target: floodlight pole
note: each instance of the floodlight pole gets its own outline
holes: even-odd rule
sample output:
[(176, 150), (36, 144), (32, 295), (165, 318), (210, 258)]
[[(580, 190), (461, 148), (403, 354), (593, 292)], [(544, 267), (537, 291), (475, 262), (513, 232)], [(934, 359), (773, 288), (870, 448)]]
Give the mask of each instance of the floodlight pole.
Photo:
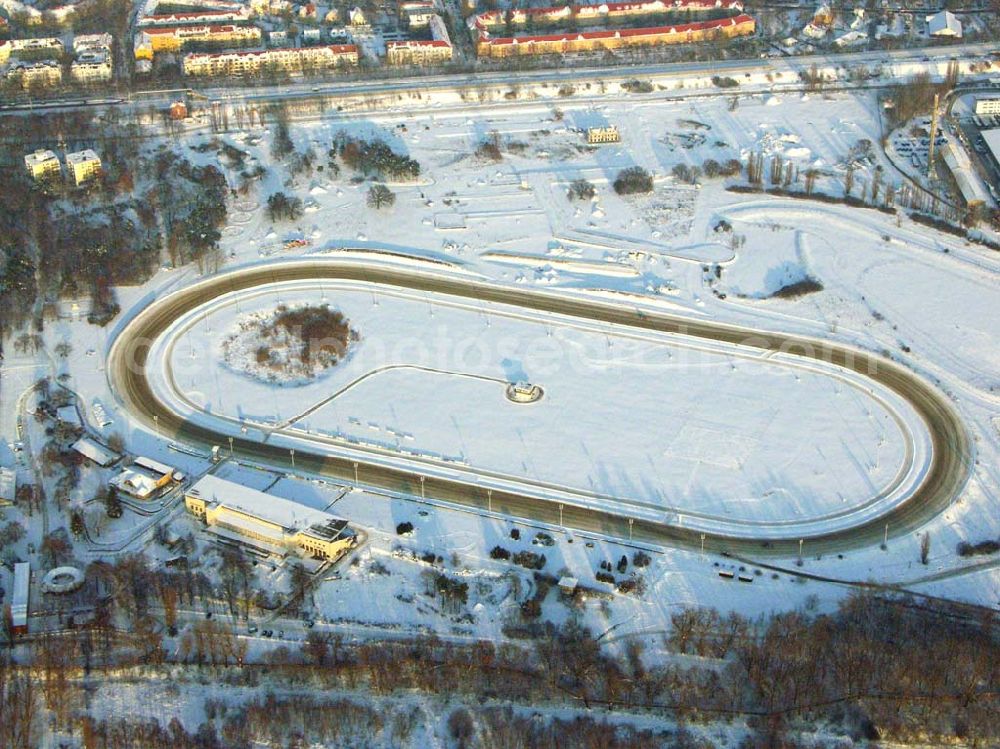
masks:
[(290, 449), (290, 453), (291, 463), (293, 470), (295, 469), (295, 451), (294, 449)]

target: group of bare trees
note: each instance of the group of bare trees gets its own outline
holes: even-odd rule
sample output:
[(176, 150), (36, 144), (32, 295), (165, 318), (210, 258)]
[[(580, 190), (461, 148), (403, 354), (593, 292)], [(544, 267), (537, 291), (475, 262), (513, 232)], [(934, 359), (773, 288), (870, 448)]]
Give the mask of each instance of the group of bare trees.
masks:
[[(226, 677), (226, 684), (255, 684), (265, 671), (274, 684), (293, 683), (378, 697), (416, 692), (471, 704), (556, 705), (664, 713), (681, 722), (709, 721), (729, 716), (748, 721), (752, 731), (742, 747), (800, 747), (789, 727), (793, 719), (824, 721), (856, 737), (989, 746), (1000, 737), (1000, 624), (993, 611), (866, 594), (851, 598), (832, 614), (785, 613), (757, 621), (707, 610), (687, 610), (673, 615), (667, 645), (672, 651), (703, 656), (706, 666), (646, 663), (641, 639), (627, 643), (622, 656), (571, 617), (565, 625), (539, 624), (532, 638), (515, 642), (445, 642), (433, 636), (407, 640), (349, 643), (334, 633), (313, 631), (299, 649), (279, 645), (262, 664), (248, 662), (246, 644), (227, 621), (201, 619), (182, 630), (176, 655), (166, 654), (141, 607), (136, 585), (153, 573), (136, 559), (104, 571), (120, 616), (105, 608), (76, 638), (40, 638), (32, 654), (39, 678), (29, 683), (21, 670), (0, 664), (0, 737), (11, 747), (30, 746), (23, 737), (36, 730), (39, 706), (46, 705), (59, 725), (79, 724), (94, 746), (160, 746), (172, 736), (176, 747), (278, 745), (297, 737), (308, 743), (350, 742), (360, 726), (367, 726), (367, 737), (386, 730), (404, 744), (409, 718), (403, 713), (372, 711), (371, 702), (293, 696), (254, 698), (240, 706), (210, 711), (210, 722), (196, 731), (129, 719), (95, 721), (85, 717), (74, 675), (83, 664), (115, 678), (131, 663), (149, 669), (172, 658)], [(464, 746), (523, 746), (545, 737), (555, 724), (549, 721), (524, 726), (501, 708), (476, 708), (447, 722), (455, 742)], [(682, 730), (668, 737), (629, 730), (627, 743), (619, 743), (596, 722), (587, 728), (602, 744), (581, 734), (573, 746), (699, 746)], [(167, 588), (185, 596), (183, 584), (154, 579), (148, 590), (169, 609)], [(123, 614), (130, 623), (124, 631), (111, 624)]]

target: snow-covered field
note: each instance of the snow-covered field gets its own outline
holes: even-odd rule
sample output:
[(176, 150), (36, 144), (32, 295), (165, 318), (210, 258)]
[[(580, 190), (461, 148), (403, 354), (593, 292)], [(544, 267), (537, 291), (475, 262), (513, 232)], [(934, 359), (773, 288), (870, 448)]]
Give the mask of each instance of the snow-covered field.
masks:
[[(740, 98), (734, 109), (725, 97), (684, 101), (622, 100), (598, 105), (567, 101), (489, 108), (330, 118), (292, 126), (295, 145), (325, 154), (335, 132), (379, 136), (423, 165), (419, 182), (393, 185), (395, 208), (377, 213), (364, 207), (367, 185), (327, 171), (293, 175), (271, 158), (265, 131), (189, 135), (178, 147), (195, 163), (216, 163), (216, 153), (186, 148), (218, 136), (269, 169), (264, 181), (233, 201), (221, 243), (232, 265), (288, 256), (347, 257), (543, 288), (752, 327), (806, 334), (882, 351), (923, 375), (949, 395), (974, 439), (973, 477), (954, 505), (922, 529), (932, 540), (928, 566), (919, 564), (919, 537), (890, 534), (888, 546), (817, 559), (804, 549), (804, 570), (844, 579), (901, 581), (919, 590), (993, 605), (1000, 594), (1000, 560), (958, 558), (956, 543), (1000, 537), (1000, 357), (995, 334), (1000, 304), (1000, 260), (989, 250), (876, 211), (728, 191), (720, 178), (682, 185), (670, 174), (674, 165), (745, 157), (756, 151), (820, 171), (816, 190), (839, 194), (846, 154), (859, 139), (880, 140), (878, 104), (870, 94), (783, 95)], [(781, 359), (754, 361), (725, 350), (693, 351), (674, 339), (628, 338), (619, 332), (520, 318), (508, 310), (465, 306), (332, 285), (318, 292), (347, 313), (362, 342), (344, 363), (304, 388), (268, 388), (219, 367), (218, 342), (240, 315), (277, 304), (277, 290), (216, 310), (183, 333), (172, 353), (176, 387), (193, 409), (325, 432), (424, 453), (411, 459), (452, 458), (451, 470), (485, 470), (521, 481), (550, 482), (687, 512), (748, 521), (818, 517), (880, 492), (906, 461), (904, 433), (916, 434), (914, 465), (920, 465), (921, 429), (904, 417), (902, 430), (884, 403), (821, 370), (800, 371)], [(0, 433), (14, 442), (18, 395), (44, 373), (63, 371), (85, 403), (101, 399), (130, 448), (193, 471), (198, 461), (177, 455), (120, 410), (103, 373), (102, 357), (121, 321), (102, 330), (68, 314), (45, 328), (47, 345), (72, 340), (76, 355), (65, 366), (6, 347)], [(670, 562), (649, 569), (641, 622), (664, 627), (672, 600), (763, 611), (803, 605), (797, 584), (767, 577), (743, 588), (714, 576), (712, 563), (669, 552)], [(460, 538), (500, 538), (506, 521), (433, 508), (417, 522), (411, 545), (461, 549)], [(360, 526), (413, 518), (405, 500), (358, 494), (337, 501), (336, 510)], [(117, 290), (125, 313), (196, 278), (191, 267), (157, 274), (145, 287)], [(622, 199), (609, 187), (619, 170), (637, 164), (654, 173), (655, 195)], [(302, 219), (273, 225), (262, 206), (278, 190), (294, 193), (307, 204)], [(522, 375), (547, 389), (540, 403), (523, 407), (505, 402), (501, 383)], [(377, 366), (418, 363), (446, 370), (443, 374), (396, 368), (368, 378), (301, 419), (294, 418)], [(354, 597), (371, 579), (363, 578), (346, 593), (322, 591), (329, 608), (342, 599), (351, 611), (375, 610), (370, 598)], [(590, 149), (579, 128), (617, 124), (623, 143)], [(494, 130), (506, 144), (502, 162), (483, 162), (470, 154)], [(774, 298), (775, 291), (808, 275), (824, 288), (796, 299)], [(569, 201), (565, 190), (578, 177), (595, 184), (594, 201)], [(574, 571), (596, 563), (559, 542)], [(614, 619), (628, 617), (635, 598), (616, 597)], [(281, 300), (316, 299), (316, 290), (284, 290)], [(537, 342), (556, 348), (555, 362), (540, 358)], [(400, 565), (387, 538), (371, 548), (390, 549), (387, 566)], [(847, 588), (821, 586), (825, 605)], [(888, 179), (902, 179), (874, 149)], [(284, 249), (291, 239), (308, 240), (309, 247)]]
[[(170, 363), (158, 380), (159, 394), (194, 420), (229, 419), (229, 430), (242, 423), (275, 440), (273, 428), (338, 439), (342, 444), (374, 448), (401, 458), (417, 458), (472, 471), (486, 483), (493, 477), (642, 506), (699, 520), (758, 526), (839, 518), (878, 499), (899, 500), (920, 476), (930, 454), (922, 424), (904, 400), (853, 373), (830, 365), (677, 336), (642, 334), (560, 317), (534, 319), (522, 310), (355, 283), (268, 286), (191, 312), (153, 347), (152, 362), (168, 356)], [(219, 344), (249, 316), (266, 315), (278, 302), (289, 307), (330, 302), (362, 335), (348, 359), (311, 384), (278, 388), (230, 369)], [(524, 380), (541, 385), (545, 396), (535, 404), (514, 404), (504, 396), (505, 384)], [(807, 414), (811, 429), (802, 433), (803, 414)]]

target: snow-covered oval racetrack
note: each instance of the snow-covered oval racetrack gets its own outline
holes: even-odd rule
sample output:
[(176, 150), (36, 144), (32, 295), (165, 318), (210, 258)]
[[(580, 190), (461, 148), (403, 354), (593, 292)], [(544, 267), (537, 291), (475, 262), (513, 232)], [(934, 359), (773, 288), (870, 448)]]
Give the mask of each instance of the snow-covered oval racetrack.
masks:
[[(487, 470), (430, 470), (423, 465), (404, 466), (372, 451), (345, 451), (316, 440), (295, 442), (296, 468), (353, 480), (357, 472), (362, 483), (482, 507), (547, 522), (562, 520), (568, 526), (577, 528), (662, 542), (697, 544), (706, 532), (710, 547), (760, 552), (762, 541), (779, 554), (796, 550), (799, 537), (809, 539), (811, 552), (880, 541), (887, 522), (892, 536), (909, 531), (942, 509), (962, 490), (971, 463), (969, 442), (960, 420), (944, 396), (913, 373), (888, 360), (863, 351), (818, 340), (752, 330), (638, 310), (631, 307), (483, 283), (462, 276), (353, 261), (308, 259), (259, 265), (212, 277), (147, 305), (122, 327), (110, 349), (108, 372), (114, 392), (133, 415), (151, 426), (156, 415), (159, 430), (179, 440), (205, 445), (226, 444), (232, 435), (235, 449), (241, 455), (283, 465), (289, 461), (288, 445), (240, 432), (239, 422), (197, 420), (151, 384), (146, 365), (158, 368), (163, 351), (153, 347), (178, 321), (221, 297), (244, 294), (258, 286), (322, 281), (385, 286), (477, 304), (492, 304), (522, 308), (525, 312), (550, 313), (584, 324), (614, 324), (631, 335), (678, 334), (691, 341), (732, 347), (796, 361), (799, 367), (835, 367), (870, 382), (872, 388), (904, 400), (926, 427), (929, 446), (919, 472), (909, 471), (905, 485), (902, 470), (892, 486), (900, 492), (891, 504), (864, 501), (859, 512), (843, 513), (840, 524), (768, 524), (712, 522), (712, 517), (655, 514), (609, 502), (593, 502), (595, 496), (554, 495), (550, 486), (508, 481)], [(913, 461), (912, 439), (907, 435), (907, 460)], [(485, 480), (493, 489), (488, 497)]]

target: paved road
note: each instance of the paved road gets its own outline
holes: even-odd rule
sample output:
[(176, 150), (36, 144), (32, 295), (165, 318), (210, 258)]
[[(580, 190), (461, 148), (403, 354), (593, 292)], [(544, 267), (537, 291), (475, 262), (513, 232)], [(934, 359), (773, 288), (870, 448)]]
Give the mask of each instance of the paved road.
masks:
[[(178, 85), (193, 87), (202, 98), (218, 101), (257, 103), (284, 100), (330, 98), (334, 107), (338, 98), (361, 95), (379, 97), (437, 91), (465, 91), (473, 102), (479, 90), (494, 87), (546, 83), (557, 87), (562, 84), (591, 84), (608, 80), (689, 78), (722, 75), (733, 77), (749, 74), (805, 73), (813, 66), (824, 67), (884, 69), (903, 64), (924, 64), (936, 68), (947, 64), (950, 56), (966, 62), (995, 53), (997, 45), (990, 43), (973, 43), (945, 47), (937, 46), (913, 49), (836, 52), (791, 57), (723, 60), (703, 62), (642, 63), (608, 67), (569, 67), (516, 71), (478, 71), (397, 77), (389, 72), (369, 71), (352, 78), (346, 76), (247, 86), (188, 77)], [(75, 91), (51, 98), (19, 100), (12, 97), (0, 105), (0, 112), (43, 111), (48, 108), (74, 109), (116, 107), (134, 108), (165, 107), (178, 98), (179, 90), (140, 90), (122, 93), (110, 87), (100, 96), (87, 96)], [(733, 90), (719, 89), (718, 95), (732, 96)]]
[[(925, 477), (910, 499), (879, 517), (846, 530), (806, 537), (806, 554), (828, 553), (880, 543), (887, 523), (891, 537), (910, 533), (947, 507), (959, 495), (970, 473), (973, 460), (969, 436), (946, 396), (914, 373), (878, 355), (845, 346), (792, 335), (760, 331), (653, 312), (641, 312), (627, 305), (567, 298), (536, 291), (494, 285), (456, 277), (383, 267), (356, 261), (310, 259), (260, 264), (215, 276), (151, 303), (122, 328), (111, 347), (107, 371), (111, 388), (124, 407), (152, 430), (156, 414), (160, 432), (179, 441), (207, 446), (226, 444), (230, 436), (185, 420), (157, 401), (145, 373), (150, 344), (171, 324), (188, 311), (220, 295), (270, 283), (305, 280), (340, 279), (377, 283), (617, 324), (637, 329), (674, 333), (827, 361), (872, 378), (904, 397), (924, 420), (932, 438), (932, 460)], [(488, 499), (486, 488), (465, 480), (427, 476), (422, 488), (416, 471), (366, 463), (364, 457), (330, 456), (296, 449), (295, 466), (298, 470), (353, 481), (357, 461), (359, 482), (393, 490), (486, 509)], [(702, 544), (699, 531), (636, 518), (632, 527), (623, 515), (566, 504), (562, 513), (564, 525), (586, 531), (654, 543), (697, 548)], [(493, 489), (492, 506), (495, 511), (556, 525), (560, 522), (559, 504), (537, 495)], [(750, 540), (709, 534), (704, 545), (707, 551), (759, 556), (770, 555), (791, 556), (798, 553), (798, 542), (764, 538)], [(288, 449), (235, 436), (233, 446), (238, 456), (288, 467)]]

